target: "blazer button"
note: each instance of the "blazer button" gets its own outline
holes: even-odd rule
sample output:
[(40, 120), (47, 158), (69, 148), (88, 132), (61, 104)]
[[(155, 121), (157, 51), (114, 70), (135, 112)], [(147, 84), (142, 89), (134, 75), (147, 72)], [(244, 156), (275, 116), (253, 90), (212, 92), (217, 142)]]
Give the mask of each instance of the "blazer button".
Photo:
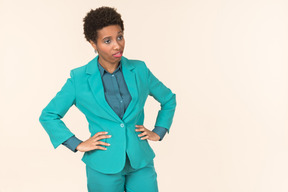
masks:
[(119, 125), (122, 127), (124, 127), (124, 124), (122, 123)]

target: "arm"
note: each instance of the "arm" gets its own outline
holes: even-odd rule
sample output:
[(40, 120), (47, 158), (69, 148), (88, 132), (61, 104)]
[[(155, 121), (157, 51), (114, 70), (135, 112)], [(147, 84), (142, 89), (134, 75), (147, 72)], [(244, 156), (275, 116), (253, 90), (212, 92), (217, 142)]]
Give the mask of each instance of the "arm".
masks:
[(75, 136), (67, 127), (61, 119), (62, 119), (72, 105), (76, 103), (76, 98), (75, 81), (72, 70), (70, 74), (71, 77), (67, 79), (67, 81), (62, 88), (56, 95), (43, 110), (40, 116), (39, 120), (42, 125), (49, 136), (54, 148), (57, 148), (61, 144), (66, 146), (74, 152), (79, 151), (84, 152), (97, 149), (102, 150), (106, 150), (108, 149), (102, 146), (109, 146), (109, 144), (99, 140), (103, 139), (112, 137), (106, 133), (108, 132), (99, 132), (94, 135), (83, 142), (75, 137)]
[(74, 84), (73, 71), (71, 71), (70, 74), (71, 78), (68, 78), (66, 82), (62, 88), (43, 110), (39, 118), (40, 123), (48, 134), (52, 143), (53, 147), (56, 148), (65, 141), (74, 135), (67, 127), (61, 119), (62, 119), (70, 107), (74, 104), (75, 104), (75, 89)]
[(175, 111), (176, 105), (176, 95), (152, 74), (152, 73), (147, 67), (148, 72), (148, 76), (149, 94), (151, 96), (155, 99), (161, 104), (161, 108), (158, 112), (157, 118), (156, 120), (155, 127), (161, 127), (166, 128), (168, 133), (169, 133), (170, 128), (172, 123)]
[(143, 132), (137, 136), (142, 138), (142, 140), (147, 139), (151, 140), (152, 141), (161, 141), (166, 133), (167, 131), (169, 134), (169, 130), (171, 126), (176, 106), (176, 95), (153, 75), (149, 69), (147, 68), (148, 73), (148, 77), (149, 95), (153, 97), (161, 104), (161, 108), (158, 113), (155, 125), (155, 128), (151, 131), (147, 129), (142, 125), (135, 125), (136, 129), (135, 131), (138, 132)]

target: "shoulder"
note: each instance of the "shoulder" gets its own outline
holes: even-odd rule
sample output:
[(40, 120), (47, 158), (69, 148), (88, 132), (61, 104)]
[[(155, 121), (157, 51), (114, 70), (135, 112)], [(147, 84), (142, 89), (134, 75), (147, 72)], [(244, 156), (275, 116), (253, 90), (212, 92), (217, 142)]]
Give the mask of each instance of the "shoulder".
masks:
[(78, 76), (82, 76), (93, 73), (94, 71), (95, 73), (95, 69), (96, 71), (98, 67), (97, 66), (97, 57), (94, 58), (87, 63), (81, 66), (71, 69), (70, 74)]
[(78, 74), (85, 73), (86, 69), (88, 64), (85, 65), (71, 69), (71, 72), (74, 74)]
[(77, 74), (81, 73), (85, 73), (88, 66), (89, 66), (90, 62), (86, 64), (72, 69), (70, 70), (74, 72), (73, 73)]
[(125, 64), (130, 68), (135, 68), (137, 70), (143, 70), (143, 69), (147, 70), (147, 67), (145, 62), (141, 60), (131, 59), (125, 58), (127, 57), (122, 57), (121, 62), (122, 60), (123, 64)]

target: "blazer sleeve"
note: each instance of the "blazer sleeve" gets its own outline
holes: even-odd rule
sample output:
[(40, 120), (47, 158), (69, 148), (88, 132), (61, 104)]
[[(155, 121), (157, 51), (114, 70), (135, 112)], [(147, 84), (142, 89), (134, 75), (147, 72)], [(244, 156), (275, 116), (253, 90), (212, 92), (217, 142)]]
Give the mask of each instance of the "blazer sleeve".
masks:
[(63, 121), (61, 120), (72, 105), (75, 104), (76, 93), (75, 89), (73, 71), (70, 71), (70, 78), (68, 78), (66, 82), (61, 89), (42, 111), (41, 116), (40, 114), (39, 120), (41, 124), (49, 136), (53, 146), (55, 149), (61, 144), (68, 139), (74, 135), (67, 127)]
[(176, 105), (176, 94), (175, 94), (153, 75), (153, 74), (147, 67), (148, 71), (148, 77), (149, 95), (153, 97), (161, 104), (161, 108), (158, 112), (157, 118), (156, 121), (155, 126), (162, 127), (166, 128), (168, 133), (169, 133), (170, 128), (172, 123), (175, 111)]

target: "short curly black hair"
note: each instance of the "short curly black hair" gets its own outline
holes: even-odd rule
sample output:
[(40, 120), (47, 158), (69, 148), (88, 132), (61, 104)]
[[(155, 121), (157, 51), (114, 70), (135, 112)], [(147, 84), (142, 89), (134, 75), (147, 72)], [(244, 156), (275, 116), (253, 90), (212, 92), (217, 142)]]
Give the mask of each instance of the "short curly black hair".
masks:
[(91, 9), (83, 19), (84, 23), (83, 27), (84, 29), (84, 33), (85, 37), (88, 42), (91, 40), (95, 42), (96, 42), (97, 36), (97, 30), (99, 30), (107, 26), (114, 25), (119, 25), (121, 28), (123, 32), (124, 30), (123, 20), (121, 19), (121, 15), (117, 12), (115, 8), (107, 7), (103, 6), (96, 9), (95, 10)]

